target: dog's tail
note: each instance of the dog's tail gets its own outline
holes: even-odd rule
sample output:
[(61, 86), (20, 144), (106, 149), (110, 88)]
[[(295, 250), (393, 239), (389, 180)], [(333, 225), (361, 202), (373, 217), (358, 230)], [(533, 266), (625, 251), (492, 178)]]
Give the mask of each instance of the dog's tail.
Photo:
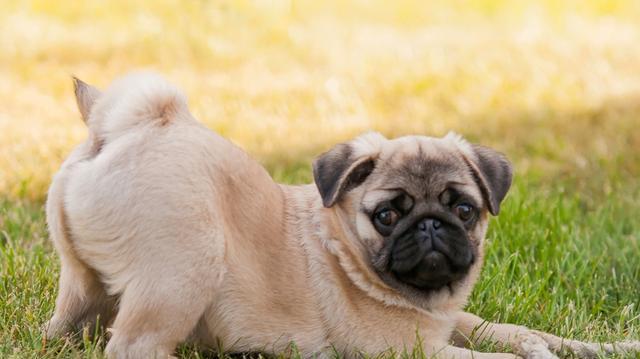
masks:
[(189, 114), (185, 95), (159, 75), (148, 72), (135, 72), (127, 75), (113, 82), (111, 86), (104, 92), (74, 77), (76, 101), (84, 122), (88, 125), (91, 134), (104, 145), (114, 138), (118, 137), (132, 129), (142, 126), (166, 126), (174, 122), (192, 118)]

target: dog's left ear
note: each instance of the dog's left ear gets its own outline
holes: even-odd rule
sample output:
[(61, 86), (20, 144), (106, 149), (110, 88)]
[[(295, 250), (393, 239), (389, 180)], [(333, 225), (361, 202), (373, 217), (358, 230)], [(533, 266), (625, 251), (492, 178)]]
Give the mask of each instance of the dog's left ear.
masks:
[(88, 84), (84, 82), (76, 77), (73, 77), (74, 89), (77, 105), (82, 117), (83, 121), (87, 123), (92, 108), (95, 102), (102, 94), (100, 90), (95, 87)]
[(313, 174), (315, 183), (319, 191), (324, 206), (328, 208), (331, 207), (340, 200), (343, 194), (363, 183), (375, 167), (375, 161), (380, 151), (381, 143), (386, 140), (383, 136), (378, 133), (372, 132), (361, 136), (350, 142), (337, 145), (327, 152), (319, 156), (313, 163)]
[(505, 155), (490, 148), (478, 145), (471, 145), (476, 158), (467, 160), (483, 193), (484, 198), (488, 203), (488, 207), (491, 214), (496, 215), (499, 213), (501, 203), (505, 197), (511, 185), (513, 173), (512, 166)]

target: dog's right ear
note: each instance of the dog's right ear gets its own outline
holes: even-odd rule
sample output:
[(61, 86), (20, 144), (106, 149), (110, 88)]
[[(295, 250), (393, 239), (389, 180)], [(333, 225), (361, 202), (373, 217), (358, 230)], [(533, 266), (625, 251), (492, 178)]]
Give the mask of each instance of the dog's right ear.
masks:
[(90, 85), (86, 83), (74, 76), (73, 78), (74, 86), (74, 90), (76, 98), (77, 105), (82, 117), (83, 121), (87, 123), (92, 108), (95, 102), (102, 94), (100, 90), (95, 87)]
[(324, 206), (328, 208), (338, 202), (343, 194), (356, 187), (362, 183), (375, 168), (375, 162), (380, 152), (381, 143), (386, 140), (383, 136), (378, 133), (373, 132), (362, 135), (350, 142), (337, 145), (327, 152), (319, 156), (313, 163), (313, 174), (315, 183), (319, 191)]

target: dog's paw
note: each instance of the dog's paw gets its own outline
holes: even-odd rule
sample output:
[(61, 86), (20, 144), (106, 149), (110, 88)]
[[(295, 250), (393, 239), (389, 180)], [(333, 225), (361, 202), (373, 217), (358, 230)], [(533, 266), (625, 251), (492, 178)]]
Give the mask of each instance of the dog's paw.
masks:
[[(623, 341), (619, 342), (609, 343), (603, 344), (599, 344), (602, 346), (602, 350), (608, 354), (625, 354), (640, 353), (640, 341)], [(598, 343), (594, 345), (599, 345)]]
[(640, 353), (640, 341), (626, 341), (610, 343), (592, 343), (584, 342), (562, 338), (551, 334), (537, 331), (531, 331), (546, 341), (550, 349), (554, 352), (558, 353), (569, 352), (573, 353), (576, 357), (588, 359), (596, 358), (601, 354), (623, 354)]
[(562, 338), (548, 333), (532, 330), (531, 332), (543, 339), (548, 345), (549, 349), (555, 353), (563, 353), (570, 352), (579, 358), (596, 358), (599, 351), (595, 344)]
[(549, 350), (549, 344), (541, 337), (531, 332), (524, 332), (517, 335), (513, 344), (516, 353), (526, 359), (558, 359), (558, 357)]
[(66, 321), (58, 319), (54, 316), (48, 321), (42, 325), (42, 330), (47, 340), (61, 337), (66, 334), (69, 330), (69, 325)]

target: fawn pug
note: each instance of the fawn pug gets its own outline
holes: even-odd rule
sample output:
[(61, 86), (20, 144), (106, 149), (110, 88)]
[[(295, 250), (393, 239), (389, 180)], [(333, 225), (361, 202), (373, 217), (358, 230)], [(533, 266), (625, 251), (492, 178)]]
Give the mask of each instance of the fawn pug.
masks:
[[(398, 351), (420, 348), (426, 355), (447, 358), (510, 358), (514, 354), (480, 353), (461, 347), (469, 341), (491, 340), (526, 357), (555, 357), (550, 353), (566, 347), (584, 357), (613, 347), (570, 341), (511, 324), (492, 324), (462, 311), (483, 263), (483, 242), (490, 214), (496, 215), (511, 183), (512, 167), (504, 155), (488, 148), (470, 144), (453, 133), (442, 138), (410, 136), (390, 140), (370, 132), (321, 154), (313, 163), (314, 184), (295, 186), (276, 184), (266, 171), (242, 150), (193, 119), (183, 95), (159, 76), (143, 73), (120, 78), (104, 92), (76, 79), (75, 90), (79, 110), (89, 129), (89, 138), (72, 152), (52, 181), (47, 204), (47, 218), (51, 236), (62, 261), (59, 292), (53, 317), (47, 325), (47, 336), (54, 337), (100, 320), (112, 333), (105, 351), (110, 358), (170, 357), (178, 343), (189, 341), (212, 346), (222, 345), (226, 351), (281, 353), (293, 342), (304, 357), (337, 353), (351, 358), (359, 353), (380, 354), (391, 348)], [(621, 347), (633, 350), (635, 343), (624, 343)]]

